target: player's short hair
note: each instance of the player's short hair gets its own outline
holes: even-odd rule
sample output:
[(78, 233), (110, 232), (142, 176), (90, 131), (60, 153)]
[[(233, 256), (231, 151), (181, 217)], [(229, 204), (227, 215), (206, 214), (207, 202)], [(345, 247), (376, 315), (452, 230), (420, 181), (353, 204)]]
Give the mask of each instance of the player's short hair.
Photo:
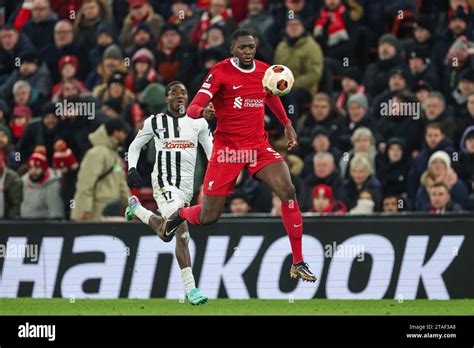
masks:
[(180, 81), (174, 80), (176, 81), (173, 81), (167, 84), (165, 88), (165, 96), (168, 96), (170, 89), (174, 86), (179, 84), (183, 85), (186, 90), (186, 86)]
[(254, 37), (256, 35), (250, 30), (244, 29), (240, 29), (235, 31), (234, 32), (231, 36), (230, 41), (230, 45), (233, 46), (238, 39), (239, 37), (246, 36), (250, 36)]

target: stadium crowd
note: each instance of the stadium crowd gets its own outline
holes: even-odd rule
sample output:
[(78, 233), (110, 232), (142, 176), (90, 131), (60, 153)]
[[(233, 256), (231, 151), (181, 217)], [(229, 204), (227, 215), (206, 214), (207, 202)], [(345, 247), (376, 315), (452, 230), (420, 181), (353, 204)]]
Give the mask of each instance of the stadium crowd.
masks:
[[(0, 118), (0, 218), (70, 218), (81, 221), (99, 220), (105, 216), (120, 216), (130, 194), (126, 181), (126, 149), (146, 117), (165, 110), (165, 85), (174, 80), (182, 81), (188, 88), (190, 99), (196, 94), (208, 72), (218, 61), (229, 57), (229, 36), (237, 28), (253, 29), (257, 43), (256, 59), (288, 66), (296, 76), (292, 92), (281, 98), (299, 136), (300, 147), (287, 154), (281, 126), (269, 111), (265, 121), (273, 145), (287, 160), (303, 212), (369, 214), (375, 212), (425, 211), (434, 213), (474, 210), (474, 0), (394, 0), (390, 1), (346, 0), (34, 0), (0, 1)], [(280, 202), (266, 186), (251, 178), (244, 170), (238, 178), (235, 192), (228, 199), (228, 211), (234, 213), (263, 212), (280, 215)], [(144, 179), (143, 188), (135, 192), (145, 204), (153, 205), (149, 179), (154, 163), (154, 146), (147, 146), (143, 151), (138, 168)], [(202, 199), (199, 188), (206, 165), (202, 154), (197, 165), (196, 200)]]

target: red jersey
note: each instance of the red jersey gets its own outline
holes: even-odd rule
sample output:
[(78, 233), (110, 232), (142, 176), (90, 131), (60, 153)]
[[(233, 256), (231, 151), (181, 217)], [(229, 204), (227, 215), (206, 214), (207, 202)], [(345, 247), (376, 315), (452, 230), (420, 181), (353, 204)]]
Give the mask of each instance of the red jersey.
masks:
[(216, 113), (217, 125), (214, 135), (214, 145), (218, 147), (226, 146), (232, 148), (255, 148), (263, 142), (265, 137), (264, 122), (265, 104), (275, 113), (283, 125), (290, 123), (279, 97), (270, 96), (263, 88), (262, 81), (265, 71), (270, 65), (255, 59), (253, 68), (247, 70), (240, 68), (233, 58), (228, 58), (216, 64), (209, 73), (200, 89), (188, 108), (187, 113), (191, 118), (199, 118), (204, 107), (212, 100)]

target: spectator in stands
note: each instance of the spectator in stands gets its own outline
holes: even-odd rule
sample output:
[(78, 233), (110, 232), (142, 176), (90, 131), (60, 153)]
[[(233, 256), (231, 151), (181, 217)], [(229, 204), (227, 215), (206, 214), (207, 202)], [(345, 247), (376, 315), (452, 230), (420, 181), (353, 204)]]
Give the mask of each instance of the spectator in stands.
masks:
[(258, 32), (266, 42), (270, 37), (270, 30), (274, 24), (274, 18), (266, 9), (267, 3), (268, 5), (268, 0), (248, 0), (248, 9), (247, 16), (244, 20), (239, 23), (239, 29), (252, 29)]
[(367, 190), (371, 193), (372, 199), (374, 202), (374, 206), (378, 206), (381, 202), (381, 185), (377, 178), (372, 174), (373, 170), (369, 159), (360, 153), (352, 158), (350, 165), (350, 178), (345, 181), (344, 186), (344, 192), (345, 196), (344, 201), (349, 209), (354, 208), (357, 204), (359, 199), (367, 199), (359, 197), (362, 191)]
[(21, 105), (25, 105), (31, 108), (34, 115), (37, 115), (40, 109), (41, 101), (39, 95), (37, 91), (32, 89), (30, 84), (27, 81), (21, 80), (15, 83), (12, 90), (13, 94), (13, 101), (12, 110), (16, 106)]
[(17, 58), (23, 55), (24, 53), (33, 49), (33, 45), (27, 36), (16, 29), (12, 26), (6, 25), (1, 28), (0, 37), (0, 84), (6, 81), (9, 76), (17, 69)]
[(23, 133), (28, 123), (32, 117), (32, 111), (28, 106), (24, 105), (18, 105), (13, 109), (12, 118), (10, 123), (10, 127), (12, 131), (13, 139), (13, 144), (17, 144)]
[(167, 24), (163, 26), (158, 46), (155, 52), (156, 65), (156, 69), (162, 81), (165, 85), (171, 81), (178, 80), (185, 83), (191, 78), (191, 73), (194, 66), (193, 62), (194, 58), (193, 55), (187, 46), (186, 46), (178, 26), (173, 24)]
[(421, 177), (421, 181), (423, 184), (418, 190), (416, 200), (416, 210), (428, 210), (430, 203), (429, 195), (428, 193), (433, 184), (442, 183), (448, 188), (453, 201), (462, 207), (466, 207), (468, 202), (468, 191), (466, 185), (460, 180), (459, 180), (457, 175), (451, 167), (451, 160), (448, 154), (443, 151), (437, 151), (429, 158), (428, 167)]
[(82, 80), (84, 79), (90, 70), (90, 65), (88, 59), (88, 52), (75, 40), (73, 24), (67, 20), (61, 20), (54, 26), (54, 43), (45, 49), (42, 56), (46, 63), (51, 74), (52, 79), (54, 84), (60, 80), (60, 76), (58, 70), (57, 71), (58, 64), (62, 56), (67, 55), (73, 55), (79, 58), (80, 65), (80, 69), (78, 73), (78, 78)]
[(459, 205), (451, 200), (451, 195), (449, 189), (444, 183), (440, 182), (433, 184), (429, 190), (429, 194), (430, 204), (428, 211), (434, 214), (443, 214), (448, 211), (457, 212), (461, 211), (462, 209)]
[(413, 24), (413, 39), (409, 39), (406, 47), (407, 51), (414, 49), (420, 49), (427, 53), (428, 57), (431, 57), (433, 53), (433, 47), (435, 42), (435, 38), (433, 37), (434, 27), (432, 18), (427, 15), (420, 15)]
[(352, 148), (342, 156), (339, 162), (339, 167), (342, 178), (346, 179), (349, 177), (350, 169), (350, 165), (352, 158), (358, 155), (362, 155), (366, 157), (370, 162), (371, 166), (373, 169), (373, 174), (375, 174), (375, 158), (377, 154), (375, 147), (375, 139), (372, 133), (369, 128), (363, 127), (358, 127), (354, 132), (351, 137)]
[(191, 34), (191, 43), (197, 47), (205, 47), (208, 39), (207, 35), (209, 26), (217, 24), (224, 27), (224, 29), (226, 36), (231, 34), (236, 28), (236, 26), (232, 17), (232, 12), (228, 5), (226, 0), (211, 0), (208, 9), (202, 13), (200, 20)]
[(71, 79), (62, 82), (58, 84), (59, 88), (56, 93), (52, 95), (51, 100), (53, 102), (60, 102), (69, 98), (73, 96), (80, 96), (85, 97), (90, 95), (90, 92), (87, 90), (82, 82), (75, 79)]
[(457, 118), (466, 109), (467, 99), (469, 95), (474, 92), (474, 69), (469, 69), (462, 72), (460, 78), (456, 88), (452, 92), (450, 96), (450, 100), (449, 104), (454, 108), (454, 113)]
[(343, 151), (349, 151), (351, 148), (351, 137), (355, 130), (360, 127), (365, 127), (370, 129), (375, 139), (377, 144), (381, 143), (383, 139), (379, 131), (376, 123), (368, 114), (368, 101), (366, 96), (361, 94), (354, 94), (349, 99), (347, 103), (348, 107), (348, 117), (343, 118), (341, 121), (338, 129), (336, 146)]
[(78, 13), (82, 5), (83, 1), (84, 0), (70, 0), (66, 1), (62, 0), (50, 0), (51, 6), (54, 12), (58, 14), (60, 18), (64, 19), (68, 19), (72, 20), (71, 15), (73, 13)]
[(38, 52), (42, 52), (43, 50), (54, 42), (54, 27), (59, 18), (57, 14), (51, 9), (50, 2), (47, 0), (34, 0), (32, 6), (30, 19), (26, 22), (22, 28), (22, 32), (27, 35), (38, 51)]
[(172, 15), (168, 18), (167, 23), (174, 24), (178, 25), (180, 31), (185, 39), (189, 41), (192, 30), (194, 29), (199, 21), (199, 18), (195, 11), (192, 9), (188, 1), (184, 0), (174, 0), (171, 6)]
[(124, 59), (122, 52), (118, 46), (114, 44), (112, 44), (104, 51), (101, 64), (99, 64), (95, 70), (90, 73), (85, 81), (85, 85), (87, 89), (91, 91), (97, 86), (101, 84), (106, 84), (108, 80), (114, 73), (118, 72), (124, 74), (128, 72), (127, 66), (125, 66)]
[(252, 208), (250, 204), (250, 199), (245, 193), (237, 191), (232, 194), (229, 199), (229, 211), (230, 213), (239, 214), (244, 214), (248, 213), (252, 211)]
[(425, 146), (419, 153), (414, 160), (409, 170), (408, 185), (408, 191), (410, 202), (414, 205), (416, 195), (419, 185), (421, 175), (426, 171), (429, 159), (434, 152), (441, 150), (451, 155), (454, 151), (454, 149), (451, 140), (447, 138), (440, 124), (436, 123), (429, 123), (425, 130)]
[(21, 80), (26, 81), (29, 83), (34, 93), (37, 93), (40, 99), (43, 100), (49, 96), (51, 88), (51, 83), (50, 74), (46, 65), (47, 64), (42, 63), (38, 54), (33, 51), (25, 52), (20, 58), (21, 64), (18, 70), (14, 71), (12, 75), (0, 87), (0, 94), (3, 98), (8, 99), (12, 97), (12, 89), (16, 82)]
[(147, 48), (151, 51), (153, 51), (156, 45), (156, 43), (151, 30), (149, 26), (146, 22), (141, 22), (133, 28), (132, 45), (127, 49), (126, 54), (128, 57), (132, 57), (137, 51), (143, 48)]
[(366, 70), (363, 83), (366, 87), (366, 91), (369, 96), (373, 97), (385, 89), (388, 84), (389, 74), (393, 68), (402, 64), (401, 51), (401, 46), (397, 38), (390, 34), (383, 34), (378, 41), (378, 58), (376, 62), (369, 65)]
[(60, 181), (61, 177), (60, 173), (48, 167), (48, 162), (45, 153), (41, 152), (34, 152), (28, 159), (28, 172), (23, 175), (21, 179), (23, 183), (23, 200), (20, 209), (20, 214), (22, 218), (51, 218), (60, 219), (64, 218), (64, 208), (60, 193), (61, 187)]
[(23, 196), (22, 194), (23, 186), (20, 176), (6, 165), (6, 155), (4, 151), (0, 150), (0, 219), (14, 219), (20, 217), (20, 207)]
[(209, 49), (201, 52), (199, 56), (199, 65), (197, 68), (197, 72), (188, 84), (188, 93), (190, 98), (193, 98), (202, 85), (203, 81), (210, 71), (217, 63), (223, 59), (223, 57), (219, 51), (214, 49)]
[(427, 98), (422, 106), (424, 114), (423, 120), (425, 125), (432, 123), (436, 123), (440, 124), (443, 129), (445, 134), (449, 139), (454, 140), (456, 125), (455, 121), (452, 115), (449, 114), (447, 109), (445, 100), (442, 94), (438, 92), (431, 92)]
[(97, 30), (96, 41), (94, 46), (89, 52), (88, 58), (90, 65), (92, 69), (96, 68), (101, 62), (104, 52), (109, 46), (117, 42), (117, 40), (114, 28), (110, 23), (106, 22), (102, 22), (98, 25)]
[(311, 192), (312, 202), (312, 207), (308, 210), (309, 212), (326, 213), (330, 214), (334, 213), (339, 214), (347, 212), (347, 209), (345, 205), (342, 201), (336, 200), (334, 198), (332, 189), (329, 185), (319, 184), (314, 187)]
[(21, 163), (24, 163), (30, 156), (38, 145), (42, 145), (45, 146), (46, 152), (45, 154), (47, 158), (49, 167), (52, 167), (52, 160), (54, 152), (54, 142), (60, 138), (60, 131), (58, 126), (59, 120), (56, 114), (56, 108), (54, 104), (48, 103), (42, 108), (41, 116), (32, 120), (26, 127), (17, 145), (17, 148), (21, 156)]
[(254, 179), (249, 175), (247, 171), (242, 170), (237, 178), (235, 187), (237, 192), (241, 192), (247, 195), (251, 207), (253, 212), (270, 212), (272, 199), (271, 191), (266, 185), (261, 182)]
[(215, 49), (219, 51), (223, 57), (229, 57), (229, 51), (228, 49), (229, 45), (227, 42), (224, 27), (218, 24), (214, 24), (209, 27), (206, 32), (207, 40), (200, 43), (198, 47), (198, 52), (199, 52), (205, 49)]
[(378, 153), (376, 159), (376, 174), (381, 184), (383, 192), (387, 194), (399, 195), (406, 198), (408, 195), (408, 173), (411, 162), (410, 156), (406, 153), (405, 146), (405, 141), (401, 138), (393, 137), (388, 140), (384, 154)]
[(84, 0), (83, 5), (76, 16), (75, 25), (75, 29), (77, 33), (77, 40), (79, 44), (87, 50), (94, 48), (96, 44), (97, 32), (99, 26), (105, 22), (111, 22), (112, 18), (112, 10), (107, 0)]
[(6, 125), (0, 123), (0, 152), (3, 152), (6, 166), (12, 169), (16, 170), (19, 164), (19, 159), (14, 146), (12, 142), (13, 140), (12, 134), (10, 128)]
[[(314, 156), (313, 163), (313, 172), (305, 178), (304, 183), (306, 188), (311, 188), (317, 186), (315, 185), (324, 184), (332, 188), (333, 193), (336, 200), (343, 199), (344, 195), (343, 181), (342, 180), (338, 169), (335, 164), (334, 156), (328, 152), (319, 152)], [(306, 206), (311, 207), (311, 198), (306, 191), (305, 200)]]
[(356, 204), (349, 212), (350, 215), (360, 215), (373, 214), (376, 208), (376, 207), (373, 195), (371, 191), (367, 189), (362, 189), (359, 193), (358, 198)]
[(461, 154), (458, 160), (455, 164), (456, 170), (460, 177), (466, 185), (468, 189), (469, 195), (469, 206), (470, 210), (474, 210), (474, 124), (466, 129), (461, 140), (460, 144)]
[(394, 194), (388, 194), (384, 197), (383, 202), (383, 212), (388, 213), (396, 213), (405, 210), (404, 206), (405, 208), (404, 200), (400, 197)]
[(295, 82), (290, 93), (283, 97), (282, 100), (287, 108), (291, 105), (288, 115), (295, 122), (299, 116), (300, 103), (309, 102), (319, 89), (319, 83), (322, 77), (324, 64), (323, 53), (320, 46), (306, 30), (304, 21), (300, 16), (295, 16), (294, 19), (289, 19), (286, 23), (285, 30), (286, 36), (278, 45), (275, 51), (274, 63), (284, 65), (291, 69), (295, 78)]
[(155, 70), (155, 59), (151, 51), (146, 48), (142, 48), (136, 52), (131, 59), (131, 70), (125, 78), (124, 82), (126, 87), (129, 91), (133, 93), (140, 92), (147, 87), (150, 83), (157, 82), (157, 74)]
[(2, 99), (0, 99), (0, 125), (3, 124), (7, 124), (10, 119), (10, 109), (7, 103)]
[(108, 204), (118, 201), (125, 207), (130, 193), (127, 185), (125, 173), (122, 166), (122, 159), (118, 153), (117, 148), (124, 143), (127, 137), (126, 126), (124, 122), (119, 119), (108, 120), (108, 121), (94, 132), (90, 134), (89, 138), (93, 146), (86, 154), (81, 164), (78, 176), (76, 191), (74, 198), (75, 205), (71, 210), (71, 218), (78, 221), (99, 221), (102, 215), (103, 210)]
[(415, 95), (417, 101), (422, 104), (433, 90), (433, 88), (428, 84), (424, 81), (417, 81), (419, 82), (415, 84), (413, 88), (413, 92)]
[(462, 35), (456, 39), (450, 47), (446, 56), (441, 76), (442, 82), (442, 92), (448, 97), (450, 97), (452, 92), (457, 88), (460, 79), (464, 72), (473, 68), (473, 60), (472, 55), (474, 52), (473, 43), (468, 41), (468, 37)]
[(430, 55), (429, 51), (425, 48), (416, 46), (411, 48), (407, 51), (407, 55), (408, 65), (410, 72), (410, 80), (413, 85), (417, 85), (421, 81), (430, 85), (434, 89), (438, 90), (441, 87), (440, 84), (438, 72), (429, 59)]
[(466, 107), (460, 114), (456, 114), (455, 120), (456, 124), (455, 141), (454, 139), (455, 144), (461, 144), (459, 148), (462, 148), (462, 144), (461, 142), (462, 136), (466, 129), (471, 126), (474, 126), (474, 92), (472, 92), (467, 96)]
[(340, 115), (347, 116), (347, 102), (350, 96), (357, 94), (365, 94), (365, 87), (361, 83), (362, 79), (362, 75), (360, 71), (357, 67), (349, 67), (342, 70), (341, 75), (341, 90), (335, 97), (336, 102), (335, 103), (337, 110)]
[(143, 22), (147, 23), (154, 37), (157, 38), (164, 23), (163, 17), (159, 14), (154, 12), (152, 7), (147, 0), (128, 0), (129, 6), (129, 13), (125, 19), (122, 28), (120, 36), (120, 40), (127, 52), (132, 44), (133, 28)]
[[(376, 95), (372, 102), (372, 112), (376, 117), (381, 116), (388, 116), (381, 113), (384, 107), (393, 96), (398, 93), (406, 89), (410, 89), (409, 71), (403, 67), (397, 66), (390, 70), (389, 75), (388, 83), (386, 88), (380, 93)], [(407, 115), (400, 115), (403, 116), (409, 116)]]

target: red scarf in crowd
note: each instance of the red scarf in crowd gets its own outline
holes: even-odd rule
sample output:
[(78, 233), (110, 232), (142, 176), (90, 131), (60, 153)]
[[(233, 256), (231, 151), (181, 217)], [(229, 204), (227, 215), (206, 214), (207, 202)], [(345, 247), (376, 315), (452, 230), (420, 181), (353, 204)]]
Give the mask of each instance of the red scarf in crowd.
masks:
[(343, 16), (346, 10), (345, 6), (341, 4), (335, 11), (330, 11), (325, 8), (321, 8), (320, 17), (316, 19), (313, 33), (315, 37), (322, 36), (326, 22), (329, 21), (328, 29), (328, 37), (327, 46), (334, 46), (343, 41), (349, 40), (349, 36), (347, 32), (346, 27)]
[(208, 11), (203, 12), (200, 22), (197, 27), (193, 35), (193, 42), (197, 44), (200, 40), (204, 48), (207, 44), (207, 30), (211, 25), (216, 24), (224, 24), (227, 19), (232, 17), (232, 13), (231, 9), (227, 9), (211, 19)]

